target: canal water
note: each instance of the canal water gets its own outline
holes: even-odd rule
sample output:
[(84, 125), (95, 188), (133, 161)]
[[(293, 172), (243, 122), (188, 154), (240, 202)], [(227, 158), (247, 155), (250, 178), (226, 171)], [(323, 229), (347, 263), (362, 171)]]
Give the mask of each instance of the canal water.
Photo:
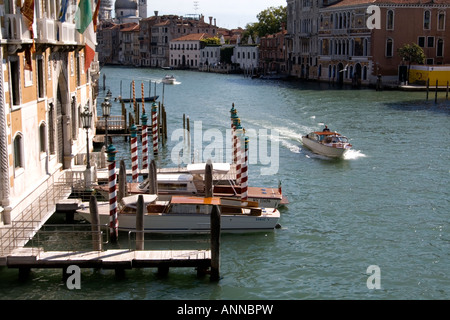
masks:
[[(121, 93), (126, 99), (130, 94), (130, 81), (135, 80), (137, 97), (141, 97), (141, 82), (147, 96), (151, 80), (151, 96), (156, 91), (167, 108), (168, 142), (156, 158), (159, 167), (177, 166), (180, 161), (179, 148), (182, 141), (183, 114), (189, 116), (192, 135), (191, 158), (205, 161), (209, 158), (228, 160), (227, 131), (230, 127), (230, 110), (233, 103), (250, 139), (249, 185), (277, 187), (279, 183), (291, 203), (281, 210), (281, 228), (271, 232), (221, 235), (221, 281), (211, 284), (209, 277), (198, 278), (192, 269), (171, 269), (167, 277), (160, 277), (154, 269), (126, 271), (126, 280), (118, 280), (112, 271), (82, 270), (81, 290), (69, 290), (61, 279), (61, 269), (34, 270), (27, 281), (19, 281), (17, 270), (0, 269), (0, 299), (199, 299), (203, 300), (242, 299), (450, 299), (450, 231), (449, 200), (450, 152), (449, 148), (450, 102), (445, 100), (445, 92), (439, 93), (437, 104), (432, 93), (428, 102), (425, 92), (378, 91), (367, 89), (352, 90), (327, 84), (271, 81), (246, 78), (241, 75), (225, 75), (184, 71), (169, 71), (177, 77), (177, 85), (163, 85), (159, 82), (168, 71), (147, 69), (105, 67), (101, 70), (106, 76), (106, 85), (115, 97)], [(302, 146), (300, 137), (325, 125), (347, 136), (353, 145), (353, 149), (344, 160), (334, 160), (314, 154)], [(116, 137), (113, 144), (119, 149), (117, 160), (124, 159), (130, 169), (129, 144)], [(127, 247), (127, 236), (121, 234), (120, 247)], [(113, 103), (113, 114), (120, 114), (120, 104)], [(105, 95), (100, 77), (100, 96)], [(146, 111), (150, 113), (150, 104), (145, 104)]]

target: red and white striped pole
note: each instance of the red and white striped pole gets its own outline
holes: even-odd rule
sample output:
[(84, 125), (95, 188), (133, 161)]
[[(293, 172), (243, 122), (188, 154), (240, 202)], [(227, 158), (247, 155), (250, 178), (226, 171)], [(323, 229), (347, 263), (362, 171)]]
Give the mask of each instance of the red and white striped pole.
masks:
[(242, 143), (241, 143), (243, 135), (243, 131), (242, 127), (239, 123), (236, 127), (236, 148), (237, 152), (236, 161), (236, 183), (237, 185), (241, 185), (242, 161), (243, 156), (242, 151)]
[(242, 167), (241, 188), (241, 200), (248, 200), (248, 162), (249, 142), (249, 138), (245, 137), (244, 157)]
[(154, 155), (157, 155), (158, 153), (158, 129), (157, 110), (157, 104), (155, 103), (153, 103), (152, 108), (152, 112), (151, 110), (152, 116), (152, 133), (153, 145), (153, 149)]
[(131, 135), (131, 146), (132, 174), (132, 182), (138, 182), (138, 157), (137, 136), (137, 128), (135, 124), (134, 124), (130, 127)]
[(116, 180), (116, 164), (115, 155), (117, 152), (115, 147), (111, 144), (107, 149), (108, 161), (108, 170), (109, 192), (109, 198), (110, 220), (109, 226), (110, 234), (110, 241), (117, 241), (118, 237), (118, 226), (117, 203)]
[(141, 117), (142, 125), (142, 156), (143, 160), (142, 165), (142, 170), (147, 173), (148, 165), (148, 128), (147, 124), (148, 118), (144, 110), (143, 109), (143, 113)]

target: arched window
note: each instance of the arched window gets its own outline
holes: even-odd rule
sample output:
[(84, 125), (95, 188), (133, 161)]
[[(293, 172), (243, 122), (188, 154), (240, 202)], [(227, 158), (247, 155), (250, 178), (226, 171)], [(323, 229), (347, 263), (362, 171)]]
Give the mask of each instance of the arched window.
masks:
[(47, 131), (45, 123), (41, 123), (39, 127), (39, 140), (40, 144), (39, 145), (39, 149), (41, 153), (45, 153), (47, 149)]
[(390, 38), (389, 37), (386, 41), (386, 57), (392, 57), (393, 55), (393, 40)]
[(393, 10), (388, 10), (387, 13), (387, 27), (386, 25), (387, 30), (394, 30), (394, 14)]
[(444, 43), (443, 39), (439, 39), (437, 40), (436, 51), (437, 49), (436, 54), (436, 56), (439, 57), (443, 57)]
[(19, 168), (23, 168), (24, 166), (23, 146), (23, 137), (20, 133), (15, 136), (13, 143), (14, 149), (14, 155), (13, 153), (14, 159), (14, 166), (16, 169)]
[(430, 10), (429, 12), (428, 10), (424, 12), (424, 18), (423, 25), (423, 29), (428, 30), (430, 29), (431, 25), (431, 15)]
[(438, 12), (438, 22), (437, 29), (440, 31), (444, 31), (445, 29), (445, 11), (442, 11)]

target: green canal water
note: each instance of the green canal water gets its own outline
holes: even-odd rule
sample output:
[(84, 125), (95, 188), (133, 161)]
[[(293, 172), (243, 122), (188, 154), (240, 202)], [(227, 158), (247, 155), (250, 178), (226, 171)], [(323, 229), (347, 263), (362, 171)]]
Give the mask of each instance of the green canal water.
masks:
[[(290, 204), (281, 210), (281, 228), (271, 232), (221, 235), (221, 280), (216, 283), (209, 281), (209, 277), (199, 278), (193, 269), (171, 269), (167, 277), (160, 277), (154, 269), (126, 271), (126, 280), (118, 280), (112, 271), (81, 270), (81, 290), (69, 290), (62, 280), (60, 269), (33, 270), (27, 281), (19, 280), (17, 270), (0, 269), (0, 299), (119, 299), (198, 299), (202, 300), (283, 299), (450, 299), (450, 231), (449, 200), (450, 152), (449, 148), (450, 102), (445, 100), (445, 92), (439, 93), (437, 105), (432, 94), (427, 102), (425, 92), (376, 91), (367, 89), (356, 90), (315, 83), (269, 81), (245, 78), (240, 75), (223, 75), (182, 71), (170, 71), (177, 77), (178, 85), (164, 85), (164, 102), (167, 114), (168, 142), (156, 158), (159, 167), (177, 166), (180, 159), (178, 152), (183, 115), (189, 116), (192, 134), (192, 155), (197, 160), (226, 160), (229, 153), (226, 133), (230, 126), (230, 110), (233, 102), (250, 140), (250, 151), (249, 185), (277, 187), (279, 180)], [(354, 149), (344, 160), (334, 160), (313, 154), (302, 146), (300, 137), (325, 125), (349, 137)], [(144, 82), (146, 95), (152, 80), (151, 95), (155, 90), (155, 85), (167, 72), (162, 70), (105, 67), (106, 85), (116, 98), (121, 92), (126, 99), (129, 95), (131, 81), (135, 79), (137, 96), (141, 96), (140, 85)], [(117, 137), (113, 142), (118, 149), (117, 160), (124, 159), (130, 169), (129, 143)], [(119, 247), (127, 247), (127, 235), (120, 234)], [(157, 83), (156, 92), (162, 100), (163, 84)], [(113, 114), (120, 114), (120, 105), (113, 102)], [(376, 284), (375, 275), (380, 286), (370, 290), (367, 283)], [(376, 266), (379, 273), (368, 272), (369, 266)], [(60, 222), (57, 216), (52, 221)]]

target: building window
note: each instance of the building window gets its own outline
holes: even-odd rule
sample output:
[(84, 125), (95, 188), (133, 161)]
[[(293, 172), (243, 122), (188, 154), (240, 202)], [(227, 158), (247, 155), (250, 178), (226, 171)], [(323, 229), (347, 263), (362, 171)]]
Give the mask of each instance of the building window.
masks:
[(440, 31), (444, 31), (445, 29), (445, 12), (442, 12), (442, 11), (438, 13), (438, 22), (437, 29)]
[(444, 42), (443, 39), (438, 39), (437, 42), (436, 48), (437, 46), (436, 55), (438, 57), (443, 57)]
[(46, 127), (45, 123), (41, 123), (41, 124), (39, 127), (39, 135), (40, 147), (40, 151), (41, 153), (45, 153), (46, 151), (47, 140), (46, 131)]
[(393, 10), (388, 10), (387, 15), (387, 27), (386, 25), (387, 30), (393, 30), (394, 28), (394, 14)]
[(426, 64), (429, 65), (434, 65), (434, 59), (433, 58), (429, 58), (427, 59), (426, 60)]
[(425, 37), (421, 36), (419, 37), (418, 38), (418, 45), (422, 48), (426, 47), (425, 46)]
[(12, 104), (15, 106), (20, 105), (20, 68), (19, 61), (16, 59), (11, 59), (10, 62), (10, 73), (11, 85), (10, 83), (11, 92)]
[(430, 36), (432, 37), (427, 37), (427, 47), (431, 47), (430, 48), (434, 47), (434, 37)]
[(393, 55), (393, 40), (390, 38), (389, 37), (386, 41), (386, 57), (392, 57)]
[(24, 159), (23, 158), (23, 138), (21, 134), (17, 134), (15, 138), (14, 139), (13, 146), (14, 144), (14, 166), (16, 169), (19, 168), (23, 168)]
[(38, 98), (42, 98), (41, 99), (45, 97), (45, 90), (44, 92), (45, 84), (45, 76), (44, 63), (44, 59), (41, 55), (40, 57), (37, 57), (36, 62), (37, 72), (36, 70), (37, 75), (38, 93)]
[(430, 29), (431, 23), (431, 15), (430, 10), (429, 12), (428, 10), (424, 12), (424, 18), (423, 25), (423, 29), (428, 30)]

